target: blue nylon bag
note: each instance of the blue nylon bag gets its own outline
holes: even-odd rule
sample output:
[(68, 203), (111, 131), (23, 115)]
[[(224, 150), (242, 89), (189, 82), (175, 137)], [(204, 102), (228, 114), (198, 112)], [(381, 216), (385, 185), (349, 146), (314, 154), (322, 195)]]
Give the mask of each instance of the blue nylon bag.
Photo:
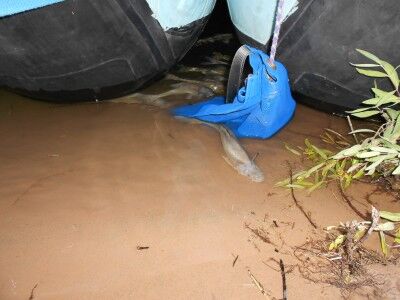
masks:
[(252, 72), (247, 78), (243, 87), (239, 90), (232, 103), (226, 103), (225, 98), (219, 96), (196, 104), (183, 106), (173, 109), (172, 113), (177, 116), (193, 118), (212, 123), (221, 123), (231, 129), (238, 138), (249, 138), (266, 139), (272, 136), (285, 126), (289, 122), (293, 115), (295, 110), (296, 104), (292, 97), (289, 85), (288, 73), (283, 65), (279, 62), (275, 62), (275, 69), (270, 66), (268, 62), (269, 56), (260, 50), (247, 46), (250, 51), (249, 59)]

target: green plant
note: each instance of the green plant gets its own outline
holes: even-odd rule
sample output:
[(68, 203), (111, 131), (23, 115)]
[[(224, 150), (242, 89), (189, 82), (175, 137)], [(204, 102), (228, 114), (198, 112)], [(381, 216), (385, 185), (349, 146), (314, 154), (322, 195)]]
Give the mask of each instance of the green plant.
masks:
[[(400, 227), (397, 226), (400, 221), (400, 213), (394, 213), (383, 211), (379, 212), (376, 208), (372, 207), (371, 217), (372, 221), (367, 221), (359, 222), (355, 221), (342, 223), (338, 226), (330, 226), (325, 229), (329, 232), (334, 231), (339, 232), (329, 245), (329, 251), (344, 252), (348, 255), (359, 246), (374, 232), (378, 232), (380, 239), (380, 247), (385, 258), (389, 255), (389, 247), (387, 244), (385, 234), (388, 233), (395, 236), (394, 243), (400, 244)], [(380, 223), (380, 219), (387, 220), (383, 223)]]
[[(278, 183), (277, 185), (292, 188), (306, 189), (310, 192), (332, 181), (339, 181), (343, 189), (348, 187), (353, 180), (366, 176), (389, 176), (400, 175), (400, 112), (396, 106), (400, 103), (399, 78), (397, 71), (391, 64), (366, 51), (357, 49), (357, 51), (373, 62), (372, 63), (358, 64), (352, 64), (360, 74), (375, 78), (388, 78), (393, 88), (390, 92), (379, 89), (376, 83), (372, 89), (373, 97), (362, 102), (364, 107), (348, 112), (352, 117), (367, 118), (374, 116), (382, 117), (383, 122), (376, 130), (368, 129), (360, 129), (354, 130), (350, 118), (348, 118), (351, 129), (350, 134), (354, 136), (357, 142), (353, 145), (343, 136), (329, 129), (325, 133), (323, 140), (328, 143), (345, 148), (336, 153), (317, 147), (306, 139), (304, 148), (298, 147), (305, 157), (315, 164), (309, 169), (296, 173), (292, 177)], [(294, 154), (301, 155), (298, 150), (285, 146)], [(363, 139), (359, 142), (357, 136), (363, 135)]]

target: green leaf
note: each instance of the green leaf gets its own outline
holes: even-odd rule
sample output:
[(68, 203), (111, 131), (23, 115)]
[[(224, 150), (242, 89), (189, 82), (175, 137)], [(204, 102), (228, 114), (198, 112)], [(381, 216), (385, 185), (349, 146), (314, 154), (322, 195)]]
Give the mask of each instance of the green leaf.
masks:
[(307, 181), (303, 180), (299, 181), (298, 182), (297, 180), (296, 185), (300, 185), (306, 188), (306, 187), (310, 187), (314, 185), (314, 183), (312, 182)]
[(327, 159), (327, 155), (322, 151), (324, 150), (322, 150), (317, 147), (313, 145), (312, 146), (312, 147), (315, 151), (317, 153), (325, 160)]
[(306, 178), (310, 176), (313, 173), (318, 170), (325, 165), (325, 163), (321, 163), (317, 165), (308, 170), (305, 175)]
[(344, 188), (346, 189), (350, 186), (352, 179), (353, 179), (351, 175), (347, 174), (345, 174), (344, 179)]
[(338, 248), (346, 239), (346, 236), (344, 235), (339, 235), (334, 241), (330, 243), (329, 247), (329, 251), (331, 251)]
[(396, 232), (396, 236), (394, 242), (400, 244), (400, 227)]
[(378, 64), (358, 64), (350, 63), (352, 66), (357, 67), (367, 68), (370, 67), (380, 67), (380, 65)]
[(372, 88), (373, 93), (374, 93), (377, 98), (382, 98), (386, 96), (387, 95), (394, 95), (396, 91), (396, 90), (388, 92), (380, 89), (378, 88)]
[(378, 110), (369, 110), (371, 111), (366, 111), (362, 112), (352, 113), (353, 116), (360, 118), (365, 118), (373, 116), (378, 114), (381, 112)]
[(334, 166), (335, 166), (337, 161), (335, 160), (333, 160), (326, 164), (327, 165), (323, 168), (322, 172), (322, 176), (325, 177), (326, 177), (326, 176), (329, 171), (333, 171)]
[(381, 78), (388, 77), (388, 75), (387, 74), (380, 71), (371, 70), (367, 70), (358, 68), (356, 68), (357, 72), (363, 75), (370, 77)]
[(386, 61), (382, 61), (381, 64), (388, 76), (396, 90), (398, 89), (399, 85), (399, 77), (397, 72), (393, 66), (387, 62)]
[(386, 108), (388, 109), (385, 109), (385, 112), (389, 115), (392, 120), (393, 120), (397, 119), (400, 113), (400, 111), (395, 110), (390, 108)]
[(400, 175), (400, 165), (397, 167), (396, 168), (392, 173), (392, 175)]
[(301, 171), (297, 173), (292, 176), (293, 180), (299, 178), (304, 178), (304, 175), (308, 172), (304, 171)]
[(381, 61), (378, 57), (367, 51), (359, 49), (356, 49), (356, 51), (357, 51), (366, 57), (380, 65), (381, 65)]
[(276, 183), (275, 186), (280, 187), (284, 187), (290, 183), (290, 179), (286, 179), (282, 181)]
[(386, 222), (378, 225), (377, 226), (374, 230), (377, 231), (391, 231), (395, 229), (395, 224), (391, 222)]
[(381, 153), (376, 151), (369, 151), (367, 152), (362, 152), (357, 154), (356, 157), (361, 158), (365, 158), (374, 157), (380, 155), (381, 155)]
[(370, 105), (376, 105), (381, 99), (379, 97), (375, 97), (375, 98), (368, 99), (362, 102), (363, 104)]
[(388, 94), (386, 95), (380, 99), (376, 105), (377, 106), (386, 105), (384, 104), (394, 103), (394, 104), (399, 102), (399, 97), (398, 97), (394, 95)]
[(384, 233), (381, 230), (379, 233), (380, 239), (381, 249), (383, 253), (385, 258), (387, 257), (388, 253), (388, 248), (386, 242)]
[(301, 189), (305, 189), (305, 187), (301, 185), (295, 184), (289, 184), (285, 186), (288, 188)]
[(345, 149), (336, 154), (333, 158), (336, 159), (341, 159), (346, 157), (350, 157), (355, 155), (360, 152), (363, 148), (361, 145), (355, 145), (347, 149)]
[(388, 140), (382, 140), (383, 144), (387, 147), (390, 147), (392, 149), (396, 149), (394, 150), (400, 151), (400, 145), (395, 144), (392, 142), (386, 141)]
[(307, 147), (308, 148), (312, 149), (312, 145), (313, 146), (309, 140), (310, 139), (305, 139), (305, 141), (304, 142)]
[(315, 190), (322, 186), (325, 182), (326, 181), (319, 181), (319, 182), (313, 185), (313, 186), (308, 189), (308, 193), (310, 194), (311, 193)]
[(352, 165), (348, 168), (346, 172), (348, 173), (352, 173), (354, 171), (358, 169), (365, 164), (361, 163), (353, 163), (353, 162), (352, 160)]
[(286, 149), (296, 155), (301, 156), (301, 153), (296, 150), (292, 148), (286, 143), (284, 144)]
[(389, 138), (391, 142), (395, 144), (399, 138), (400, 136), (400, 117), (397, 117), (395, 125), (392, 131), (391, 132), (391, 137)]
[(355, 233), (354, 238), (356, 241), (360, 240), (361, 237), (362, 239), (362, 235), (363, 237), (366, 231), (366, 229), (360, 229)]
[(376, 151), (384, 153), (387, 153), (398, 154), (398, 150), (397, 152), (396, 150), (384, 147), (377, 146), (373, 146), (369, 148), (371, 149), (369, 150)]
[(380, 211), (380, 217), (387, 220), (394, 222), (400, 222), (400, 213), (395, 213), (384, 211)]
[(360, 108), (350, 111), (346, 111), (346, 113), (352, 114), (360, 112), (366, 111), (371, 109), (371, 107), (363, 107), (365, 108)]
[(375, 133), (375, 131), (370, 129), (360, 129), (352, 131), (348, 134), (352, 134), (365, 133)]
[(372, 175), (374, 174), (376, 169), (385, 159), (385, 157), (382, 157), (367, 167), (365, 170), (368, 171), (367, 175)]
[(361, 168), (353, 177), (353, 179), (358, 179), (362, 177), (363, 175), (364, 177), (365, 171), (364, 173), (365, 168)]

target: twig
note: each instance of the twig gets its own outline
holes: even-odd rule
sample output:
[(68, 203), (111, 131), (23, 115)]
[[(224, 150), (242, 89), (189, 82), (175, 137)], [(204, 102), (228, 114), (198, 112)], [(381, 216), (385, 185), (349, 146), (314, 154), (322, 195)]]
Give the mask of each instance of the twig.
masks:
[(137, 246), (137, 250), (146, 250), (150, 248), (147, 246)]
[(280, 259), (280, 263), (279, 261), (281, 273), (282, 279), (283, 295), (283, 300), (287, 300), (287, 289), (286, 280), (285, 267), (282, 259)]
[(234, 260), (232, 264), (232, 267), (234, 267), (238, 259), (239, 255), (237, 255)]
[(33, 300), (34, 298), (34, 292), (38, 285), (38, 283), (36, 283), (36, 285), (32, 288), (30, 296), (28, 300)]
[(290, 182), (291, 188), (290, 186), (291, 194), (292, 198), (295, 203), (295, 204), (297, 207), (303, 214), (307, 219), (312, 226), (316, 229), (317, 229), (317, 225), (316, 224), (311, 218), (308, 213), (306, 213), (304, 209), (299, 203), (295, 195), (294, 190), (292, 186), (293, 182), (293, 174), (291, 166), (289, 162), (287, 162), (288, 167), (289, 167)]
[(262, 285), (254, 276), (250, 271), (248, 268), (248, 273), (253, 282), (257, 287), (262, 294), (265, 295), (266, 295), (266, 292), (263, 286)]
[(354, 139), (357, 144), (359, 144), (358, 138), (357, 137), (355, 133), (354, 134), (354, 129), (351, 121), (350, 116), (347, 116), (347, 120), (352, 133)]
[(368, 220), (368, 216), (367, 216), (359, 211), (352, 203), (348, 197), (345, 193), (341, 185), (338, 183), (339, 190), (343, 200), (345, 200), (345, 201), (348, 205), (358, 216), (364, 220)]

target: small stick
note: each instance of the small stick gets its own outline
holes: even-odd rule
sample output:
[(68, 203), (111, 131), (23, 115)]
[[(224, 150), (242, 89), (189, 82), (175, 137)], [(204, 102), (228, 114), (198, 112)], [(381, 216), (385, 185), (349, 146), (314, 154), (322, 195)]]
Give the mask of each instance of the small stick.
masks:
[(253, 282), (257, 287), (263, 295), (267, 295), (266, 294), (264, 287), (262, 285), (254, 276), (250, 271), (249, 269), (248, 271), (249, 275)]
[(355, 133), (354, 134), (354, 129), (351, 121), (350, 116), (347, 116), (347, 120), (352, 133), (354, 139), (357, 144), (359, 144), (359, 142)]
[(32, 288), (30, 296), (28, 300), (33, 300), (34, 298), (34, 292), (38, 285), (38, 283)]
[(369, 217), (365, 215), (358, 210), (353, 204), (345, 193), (341, 185), (339, 184), (338, 183), (339, 190), (342, 197), (348, 205), (358, 216), (364, 220), (367, 220), (368, 218)]
[(282, 259), (281, 258), (279, 263), (280, 265), (281, 274), (282, 278), (283, 294), (283, 300), (287, 300), (287, 291), (286, 278), (285, 267)]
[[(291, 195), (294, 202), (297, 207), (303, 214), (314, 228), (315, 229), (317, 229), (317, 225), (305, 211), (304, 209), (299, 203), (295, 195), (293, 187), (292, 186), (290, 187), (291, 193)], [(290, 181), (291, 186), (293, 184), (293, 174), (290, 163), (288, 162), (287, 162), (289, 169)]]
[(137, 250), (146, 250), (150, 248), (147, 246), (137, 246)]
[(232, 264), (232, 267), (234, 267), (238, 259), (239, 255), (237, 255), (234, 260)]

